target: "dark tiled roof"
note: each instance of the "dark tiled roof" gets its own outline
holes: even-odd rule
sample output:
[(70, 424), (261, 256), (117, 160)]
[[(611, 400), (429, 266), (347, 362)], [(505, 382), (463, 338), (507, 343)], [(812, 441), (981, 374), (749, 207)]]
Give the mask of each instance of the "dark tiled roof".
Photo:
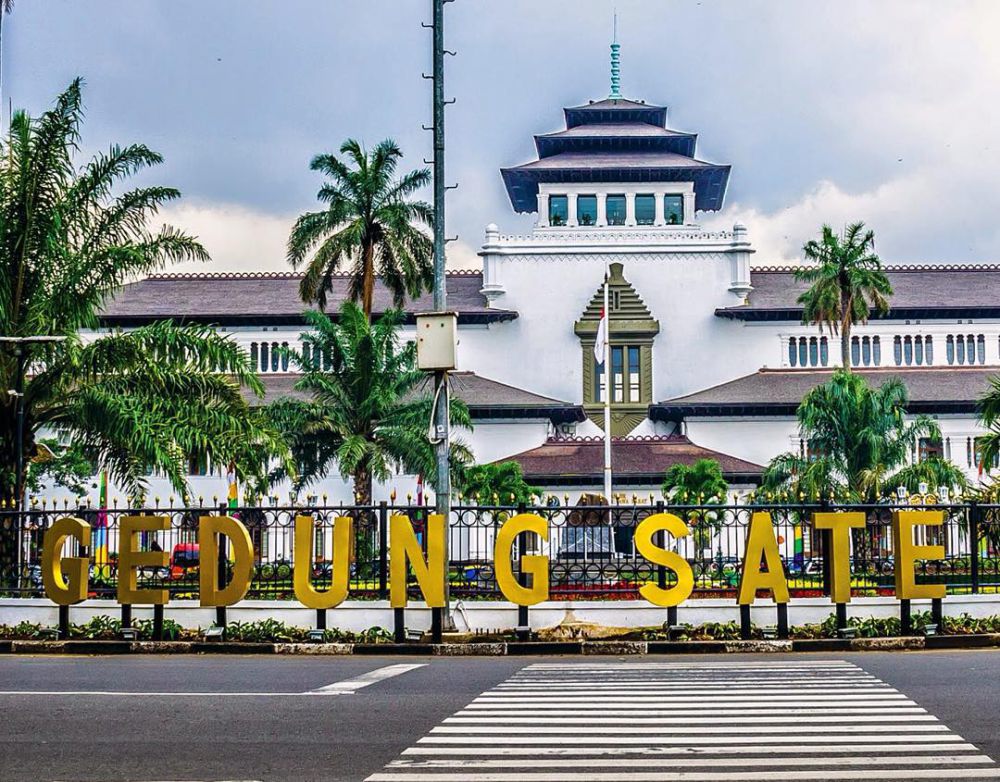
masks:
[[(579, 422), (585, 420), (585, 413), (581, 406), (544, 396), (468, 372), (451, 373), (451, 388), (454, 396), (467, 404), (474, 420), (524, 418), (545, 418), (557, 423)], [(301, 376), (293, 373), (260, 374), (266, 393), (263, 402), (267, 404), (284, 397), (307, 399), (309, 394), (295, 390), (294, 385)], [(248, 391), (244, 391), (246, 398), (253, 404), (263, 403)], [(429, 381), (425, 392), (430, 393), (431, 386)]]
[[(939, 317), (1000, 317), (1000, 266), (955, 265), (951, 266), (887, 266), (886, 271), (894, 292), (890, 299), (890, 318)], [(791, 268), (769, 269), (752, 269), (751, 276), (752, 291), (747, 305), (717, 309), (715, 314), (725, 317), (748, 320), (801, 320), (802, 307), (795, 302), (808, 285), (795, 280), (794, 272)]]
[(593, 111), (616, 110), (641, 110), (662, 111), (666, 108), (622, 98), (606, 98), (566, 109), (568, 111)]
[[(734, 415), (792, 415), (807, 392), (830, 379), (834, 370), (762, 369), (755, 373), (695, 393), (665, 401), (651, 407), (651, 418), (663, 420), (677, 420), (686, 416)], [(873, 386), (879, 386), (891, 378), (898, 378), (908, 387), (910, 412), (975, 412), (978, 399), (987, 391), (989, 378), (998, 375), (998, 368), (941, 366), (925, 368), (854, 369), (855, 373), (864, 376)]]
[(643, 137), (688, 137), (693, 134), (684, 133), (645, 123), (603, 123), (599, 124), (583, 125), (540, 135), (539, 138), (570, 138), (638, 136)]
[[(291, 273), (258, 273), (254, 274), (189, 274), (152, 276), (127, 285), (105, 306), (101, 321), (113, 325), (133, 325), (154, 320), (170, 319), (219, 324), (276, 323), (297, 324), (302, 322), (302, 312), (306, 308), (299, 296), (300, 275)], [(505, 310), (489, 309), (481, 292), (482, 272), (453, 272), (448, 274), (448, 308), (459, 313), (460, 322), (487, 322), (514, 319), (517, 313)], [(326, 310), (334, 314), (347, 296), (348, 276), (334, 277), (333, 290), (328, 294)], [(432, 294), (427, 293), (407, 303), (405, 309), (410, 314), (433, 311)], [(391, 293), (381, 284), (377, 284), (375, 291), (375, 314), (392, 307)]]
[(728, 166), (718, 166), (675, 153), (663, 152), (642, 153), (620, 152), (564, 152), (516, 167), (519, 171), (548, 170), (654, 169), (728, 168)]
[[(760, 477), (763, 467), (735, 457), (698, 446), (683, 436), (614, 438), (612, 442), (612, 470), (616, 482), (660, 485), (666, 470), (676, 464), (691, 465), (701, 459), (717, 460), (728, 480), (735, 481), (755, 481)], [(553, 438), (538, 447), (504, 459), (518, 462), (528, 481), (545, 486), (591, 484), (597, 486), (603, 483), (604, 441), (602, 437), (582, 438)]]

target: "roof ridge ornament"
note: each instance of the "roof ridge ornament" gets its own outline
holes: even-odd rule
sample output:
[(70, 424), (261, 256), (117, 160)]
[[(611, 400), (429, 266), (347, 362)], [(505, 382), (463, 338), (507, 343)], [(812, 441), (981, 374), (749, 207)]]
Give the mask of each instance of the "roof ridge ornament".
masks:
[(611, 47), (611, 87), (609, 97), (612, 100), (622, 100), (620, 70), (620, 50), (621, 46), (618, 42), (617, 35), (617, 11), (616, 9), (614, 15), (613, 28), (614, 32)]

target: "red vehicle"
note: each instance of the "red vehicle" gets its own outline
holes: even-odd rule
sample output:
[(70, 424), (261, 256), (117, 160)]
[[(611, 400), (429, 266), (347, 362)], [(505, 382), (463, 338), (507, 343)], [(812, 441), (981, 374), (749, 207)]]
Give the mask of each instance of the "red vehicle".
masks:
[(182, 543), (174, 546), (171, 555), (169, 563), (169, 579), (174, 580), (181, 580), (190, 576), (197, 575), (200, 562), (199, 545), (195, 543)]

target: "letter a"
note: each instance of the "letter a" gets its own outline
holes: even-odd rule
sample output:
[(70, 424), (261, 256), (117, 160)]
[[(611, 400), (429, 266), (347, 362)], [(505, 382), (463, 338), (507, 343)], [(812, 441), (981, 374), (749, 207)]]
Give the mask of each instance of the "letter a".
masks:
[[(770, 513), (758, 512), (753, 514), (747, 539), (738, 598), (739, 605), (751, 605), (754, 601), (758, 589), (767, 589), (771, 591), (775, 603), (789, 603), (789, 593)], [(761, 572), (761, 563), (762, 559), (766, 562), (767, 572)]]

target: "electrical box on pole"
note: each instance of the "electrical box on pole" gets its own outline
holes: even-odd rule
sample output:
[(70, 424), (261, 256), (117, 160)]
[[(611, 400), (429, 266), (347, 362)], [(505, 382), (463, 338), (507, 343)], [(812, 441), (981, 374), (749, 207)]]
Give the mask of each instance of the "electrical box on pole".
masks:
[(416, 316), (417, 359), (418, 369), (426, 371), (453, 371), (457, 366), (457, 340), (456, 336), (457, 322), (457, 314), (452, 312), (420, 314)]

